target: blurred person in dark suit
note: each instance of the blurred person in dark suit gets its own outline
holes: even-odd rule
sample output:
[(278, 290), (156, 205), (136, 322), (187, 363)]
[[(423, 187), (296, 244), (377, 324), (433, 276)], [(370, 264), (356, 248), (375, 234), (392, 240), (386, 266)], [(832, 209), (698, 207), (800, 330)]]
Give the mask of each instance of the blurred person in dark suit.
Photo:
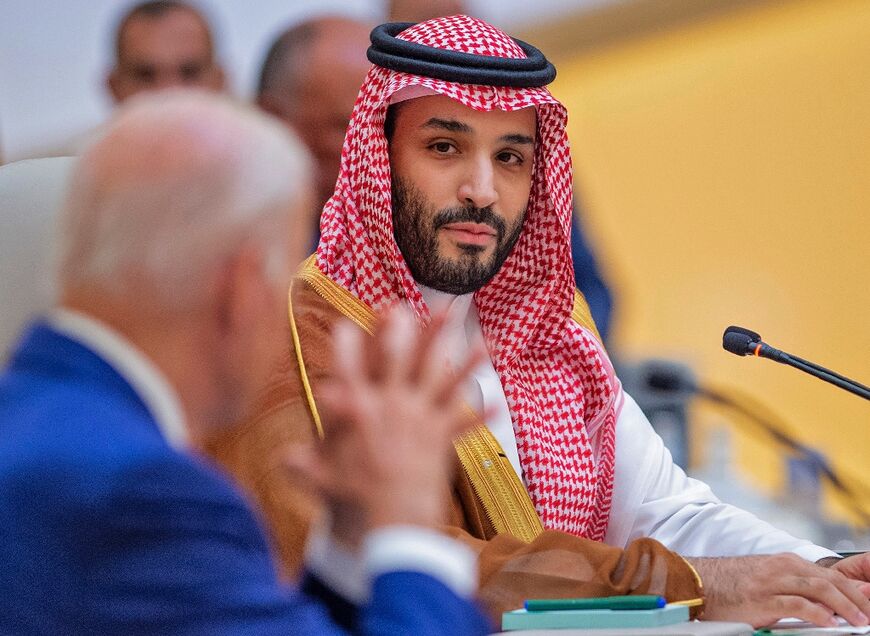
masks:
[(125, 13), (118, 23), (115, 38), (115, 62), (106, 80), (106, 86), (115, 103), (120, 103), (137, 93), (173, 87), (189, 87), (222, 92), (225, 87), (225, 74), (217, 60), (212, 30), (205, 16), (193, 6), (174, 0), (155, 0), (138, 4)]
[[(310, 161), (300, 142), (263, 116), (220, 98), (194, 92), (138, 97), (124, 107), (77, 164), (64, 216), (59, 269), (61, 303), (27, 330), (0, 382), (0, 632), (14, 634), (222, 634), (484, 634), (488, 626), (466, 597), (475, 589), (474, 555), (433, 529), (443, 514), (451, 440), (468, 422), (454, 394), (462, 372), (454, 380), (428, 353), (440, 343), (437, 329), (416, 337), (410, 315), (393, 315), (368, 346), (345, 324), (335, 334), (346, 345), (326, 404), (331, 436), (291, 461), (294, 471), (324, 496), (330, 516), (312, 537), (301, 589), (287, 589), (277, 583), (265, 538), (243, 498), (219, 472), (192, 449), (212, 432), (244, 416), (271, 368), (273, 343), (284, 335), (286, 286), (305, 242), (293, 228), (310, 195)], [(371, 449), (400, 436), (404, 453), (388, 458), (371, 454)], [(261, 462), (280, 462), (269, 454)]]

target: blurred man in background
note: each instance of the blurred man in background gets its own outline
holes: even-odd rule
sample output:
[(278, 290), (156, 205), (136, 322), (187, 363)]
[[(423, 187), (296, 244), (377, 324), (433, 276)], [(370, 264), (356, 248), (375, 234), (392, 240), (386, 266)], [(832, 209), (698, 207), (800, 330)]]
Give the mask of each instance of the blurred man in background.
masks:
[(281, 34), (271, 46), (262, 65), (255, 102), (265, 111), (277, 117), (294, 130), (308, 147), (316, 161), (316, 190), (311, 213), (312, 236), (316, 236), (320, 211), (333, 192), (338, 174), (342, 146), (350, 115), (362, 81), (370, 66), (366, 56), (371, 25), (345, 17), (323, 17), (304, 21)]
[(388, 14), (387, 21), (392, 22), (419, 22), (438, 17), (469, 13), (466, 0), (391, 0), (388, 4)]
[(106, 80), (106, 85), (113, 101), (117, 104), (140, 92), (158, 90), (173, 87), (189, 87), (222, 92), (225, 87), (225, 74), (216, 57), (212, 30), (203, 14), (188, 4), (174, 0), (157, 0), (137, 4), (119, 20), (115, 38), (115, 63)]
[[(339, 327), (335, 335), (347, 345), (336, 371), (329, 436), (316, 450), (293, 461), (297, 470), (325, 496), (331, 522), (312, 538), (302, 590), (287, 590), (277, 583), (266, 542), (250, 509), (228, 482), (192, 450), (212, 433), (244, 416), (271, 369), (275, 340), (284, 339), (286, 286), (306, 241), (295, 225), (310, 196), (310, 165), (303, 146), (278, 125), (250, 110), (208, 95), (179, 93), (142, 97), (127, 105), (77, 164), (63, 221), (59, 272), (60, 304), (28, 331), (0, 380), (0, 632), (13, 634), (343, 634), (485, 634), (488, 626), (466, 597), (474, 591), (474, 557), (467, 549), (433, 530), (443, 514), (451, 440), (469, 420), (456, 399), (456, 381), (427, 354), (438, 347), (437, 331), (417, 339), (410, 316), (396, 316), (366, 348), (353, 330)], [(370, 453), (398, 433), (403, 439), (403, 454), (388, 458)], [(274, 453), (260, 460), (279, 463)]]

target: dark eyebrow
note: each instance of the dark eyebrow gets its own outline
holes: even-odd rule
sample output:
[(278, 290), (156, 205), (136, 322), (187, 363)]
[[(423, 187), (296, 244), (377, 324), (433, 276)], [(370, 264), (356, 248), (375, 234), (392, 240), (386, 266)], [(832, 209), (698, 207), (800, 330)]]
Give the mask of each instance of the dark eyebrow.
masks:
[[(472, 133), (473, 129), (468, 124), (455, 120), (449, 120), (433, 117), (426, 121), (420, 128), (431, 128), (450, 131), (451, 132)], [(534, 139), (530, 136), (516, 133), (504, 135), (498, 139), (504, 143), (519, 145), (534, 145)]]
[(452, 132), (459, 132), (468, 133), (472, 132), (472, 128), (466, 124), (456, 120), (447, 120), (434, 117), (424, 123), (420, 128), (433, 128), (446, 130)]
[(519, 134), (511, 134), (505, 135), (500, 138), (500, 141), (510, 144), (521, 145), (534, 145), (534, 139), (527, 135)]

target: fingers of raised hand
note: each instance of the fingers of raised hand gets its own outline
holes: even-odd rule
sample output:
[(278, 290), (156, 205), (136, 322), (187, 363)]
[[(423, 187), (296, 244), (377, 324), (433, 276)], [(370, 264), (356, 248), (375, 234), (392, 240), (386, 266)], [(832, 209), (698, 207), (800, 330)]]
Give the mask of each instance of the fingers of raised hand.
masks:
[(459, 365), (458, 371), (451, 370), (446, 354), (445, 333), (447, 318), (442, 314), (434, 316), (430, 324), (418, 332), (411, 312), (398, 306), (386, 314), (379, 330), (381, 346), (389, 354), (384, 357), (384, 384), (388, 387), (425, 402), (437, 410), (447, 410), (459, 401), (459, 388), (466, 381), (486, 354), (485, 350), (476, 348), (465, 352), (454, 362)]
[(386, 386), (395, 386), (405, 383), (416, 367), (417, 351), (424, 336), (419, 334), (413, 314), (406, 307), (398, 306), (386, 312), (382, 317), (373, 337), (370, 341), (369, 366), (375, 379), (382, 378)]
[(434, 392), (433, 399), (438, 403), (449, 403), (459, 400), (459, 392), (461, 387), (466, 385), (473, 373), (480, 365), (487, 353), (483, 347), (472, 347), (463, 357), (455, 371), (442, 371), (432, 382)]
[(342, 384), (349, 390), (357, 389), (368, 380), (368, 365), (364, 364), (364, 354), (363, 341), (364, 335), (361, 330), (354, 325), (350, 321), (342, 320), (335, 325), (333, 331), (333, 338), (334, 342), (332, 372), (334, 378), (337, 383)]
[(319, 495), (328, 500), (334, 500), (346, 495), (346, 490), (343, 486), (343, 481), (329, 463), (325, 461), (314, 447), (299, 445), (287, 449), (283, 454), (282, 461), (283, 467), (295, 482), (311, 489)]

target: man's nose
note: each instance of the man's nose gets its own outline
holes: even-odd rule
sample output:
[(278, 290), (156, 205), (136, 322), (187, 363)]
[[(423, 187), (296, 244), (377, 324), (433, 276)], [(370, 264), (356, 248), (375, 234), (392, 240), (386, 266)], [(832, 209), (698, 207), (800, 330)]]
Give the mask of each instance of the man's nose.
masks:
[(167, 68), (160, 71), (155, 79), (155, 89), (163, 89), (183, 87), (196, 83), (186, 76), (182, 69), (171, 69)]
[(184, 83), (182, 76), (178, 73), (170, 71), (166, 71), (159, 73), (154, 82), (154, 88), (158, 90), (181, 87)]
[(498, 193), (496, 189), (494, 169), (490, 157), (479, 157), (469, 163), (469, 168), (460, 185), (457, 196), (461, 202), (480, 208), (484, 208), (494, 204), (498, 199)]

